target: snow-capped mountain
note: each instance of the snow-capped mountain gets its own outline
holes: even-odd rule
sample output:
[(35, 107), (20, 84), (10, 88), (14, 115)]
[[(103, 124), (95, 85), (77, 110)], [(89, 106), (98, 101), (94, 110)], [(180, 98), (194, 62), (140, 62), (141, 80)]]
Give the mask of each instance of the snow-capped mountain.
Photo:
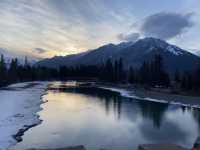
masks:
[(185, 71), (193, 69), (200, 63), (200, 57), (197, 56), (193, 54), (174, 45), (172, 45), (162, 40), (154, 38), (143, 38), (145, 39), (141, 39), (134, 43), (132, 42), (124, 43), (116, 44), (118, 45), (113, 44), (109, 44), (90, 51), (73, 55), (69, 55), (64, 57), (56, 57), (48, 59), (44, 59), (44, 60), (38, 62), (37, 65), (56, 68), (63, 65), (70, 66), (74, 66), (82, 64), (87, 65), (97, 65), (104, 62), (109, 58), (113, 59), (114, 60), (121, 58), (123, 59), (125, 65), (123, 65), (127, 68), (131, 66), (136, 67), (140, 66), (144, 61), (148, 61), (152, 59), (156, 54), (160, 54), (163, 58), (164, 60), (165, 66), (170, 72), (174, 72), (176, 70)]

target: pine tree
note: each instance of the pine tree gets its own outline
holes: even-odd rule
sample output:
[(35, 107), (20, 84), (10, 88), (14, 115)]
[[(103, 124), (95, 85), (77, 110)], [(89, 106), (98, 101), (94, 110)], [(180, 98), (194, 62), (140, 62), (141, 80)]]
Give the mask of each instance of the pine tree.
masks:
[(153, 67), (151, 71), (154, 73), (152, 74), (153, 80), (153, 85), (156, 86), (154, 85), (162, 86), (166, 86), (168, 87), (170, 83), (169, 75), (167, 75), (169, 74), (165, 71), (164, 66), (165, 68), (164, 63), (162, 56), (160, 55), (155, 55), (153, 63), (153, 64), (152, 68)]
[(28, 61), (27, 55), (24, 60), (24, 65), (18, 68), (19, 69), (23, 70), (20, 72), (24, 72), (18, 76), (20, 77), (23, 76), (24, 79), (21, 80), (26, 81), (28, 81), (33, 79), (32, 73), (32, 69)]
[(130, 67), (128, 73), (128, 82), (131, 83), (136, 83), (136, 77), (135, 72), (133, 68), (134, 67)]
[(149, 80), (150, 72), (149, 64), (147, 62), (143, 62), (143, 63), (139, 70), (139, 82), (142, 84), (147, 84), (145, 85), (151, 84), (151, 81)]
[(0, 86), (1, 86), (5, 85), (7, 81), (6, 80), (7, 69), (6, 64), (4, 58), (3, 54), (2, 56), (1, 54), (0, 65)]
[(118, 60), (115, 60), (114, 67), (114, 81), (117, 82), (119, 81), (119, 65)]
[(193, 78), (193, 85), (196, 90), (199, 90), (200, 88), (200, 63), (197, 68), (194, 72), (193, 75), (194, 73)]
[(105, 79), (110, 82), (113, 81), (114, 81), (114, 70), (113, 65), (111, 59), (109, 59), (106, 61), (105, 70)]
[(174, 77), (174, 81), (177, 83), (179, 83), (181, 79), (180, 78), (180, 74), (178, 70), (176, 70), (175, 73)]
[(118, 65), (119, 71), (119, 81), (122, 81), (125, 77), (124, 72), (123, 59), (121, 58), (120, 57)]
[(9, 71), (8, 69), (9, 74), (9, 78), (11, 82), (14, 82), (18, 80), (18, 59), (16, 58), (11, 60)]

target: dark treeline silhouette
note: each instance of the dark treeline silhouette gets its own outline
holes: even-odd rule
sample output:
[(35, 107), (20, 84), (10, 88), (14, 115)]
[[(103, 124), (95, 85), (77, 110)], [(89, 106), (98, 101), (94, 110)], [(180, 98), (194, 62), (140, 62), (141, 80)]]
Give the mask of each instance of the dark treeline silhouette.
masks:
[(30, 81), (43, 80), (47, 80), (56, 79), (58, 74), (56, 69), (51, 69), (43, 67), (37, 67), (31, 66), (28, 62), (27, 58), (25, 58), (25, 61), (23, 65), (22, 65), (19, 63), (17, 58), (12, 59), (10, 63), (8, 64), (6, 64), (5, 60), (3, 55), (1, 55), (0, 64), (0, 87), (3, 86), (5, 86), (12, 83)]
[(175, 85), (184, 90), (192, 90), (196, 91), (200, 90), (200, 64), (199, 67), (195, 70), (192, 72), (185, 72), (181, 74), (177, 71), (176, 72), (174, 77)]
[(26, 57), (23, 65), (19, 63), (17, 58), (11, 60), (10, 64), (6, 64), (5, 60), (3, 55), (1, 55), (0, 64), (0, 86), (4, 86), (12, 83), (19, 82), (45, 80), (57, 80), (80, 79), (88, 79), (93, 78), (101, 81), (113, 83), (129, 83), (133, 84), (146, 86), (151, 87), (176, 87), (177, 89), (190, 90), (200, 90), (200, 67), (193, 71), (181, 73), (177, 70), (172, 78), (171, 74), (169, 75), (165, 69), (163, 58), (159, 55), (155, 55), (153, 60), (144, 62), (141, 67), (137, 68), (129, 67), (129, 69), (125, 69), (122, 57), (117, 60), (108, 59), (106, 62), (99, 65), (82, 65), (74, 67), (70, 67), (62, 66), (58, 69), (53, 69), (44, 67), (36, 66), (31, 66), (28, 61)]
[(168, 74), (166, 70), (165, 72), (165, 69), (162, 57), (159, 55), (155, 55), (154, 59), (152, 61), (148, 62), (144, 62), (140, 68), (138, 69), (134, 69), (131, 67), (129, 68), (128, 75), (128, 81), (131, 83), (137, 83), (150, 86), (163, 86), (168, 87), (170, 84), (170, 79)]

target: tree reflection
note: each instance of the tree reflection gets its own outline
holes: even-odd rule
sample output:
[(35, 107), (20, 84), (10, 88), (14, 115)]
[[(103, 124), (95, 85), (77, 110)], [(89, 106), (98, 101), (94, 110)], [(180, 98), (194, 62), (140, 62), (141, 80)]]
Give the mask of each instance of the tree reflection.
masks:
[(153, 122), (154, 127), (159, 128), (160, 128), (162, 124), (162, 120), (164, 116), (164, 114), (168, 107), (168, 104), (159, 103), (155, 102), (139, 101), (138, 104), (140, 108), (142, 116), (144, 117), (142, 118), (146, 118), (152, 120)]
[(109, 115), (109, 112), (112, 111), (111, 113), (112, 113), (118, 118), (116, 119), (120, 119), (121, 117), (121, 107), (122, 103), (121, 98), (120, 96), (113, 93), (111, 94), (114, 94), (109, 96), (109, 98), (107, 94), (107, 96), (105, 95), (104, 94), (105, 98), (104, 100), (105, 100), (104, 104), (105, 102), (105, 110), (107, 115)]
[[(61, 90), (63, 92), (73, 92), (83, 94), (87, 96), (89, 96), (98, 97), (101, 101), (105, 108), (105, 111), (106, 115), (114, 114), (115, 115), (117, 119), (121, 119), (122, 103), (124, 103), (119, 93), (111, 91), (93, 87), (69, 87), (63, 88), (63, 87), (58, 90)], [(157, 103), (153, 102), (143, 101), (138, 101), (138, 105), (140, 109), (143, 118), (147, 118), (153, 121), (153, 123), (154, 127), (159, 128), (160, 128), (164, 114), (168, 107), (168, 104)], [(130, 109), (135, 109), (134, 106), (129, 106), (132, 108)]]
[(78, 93), (83, 94), (87, 96), (89, 96), (98, 97), (103, 103), (105, 107), (105, 112), (108, 116), (110, 113), (110, 111), (112, 111), (111, 113), (114, 113), (118, 119), (120, 119), (121, 113), (121, 107), (122, 103), (120, 94), (116, 92), (113, 92), (108, 90), (92, 87), (67, 87), (67, 86), (63, 88), (63, 86), (60, 86), (62, 87), (57, 89), (61, 92), (65, 92)]
[(105, 97), (105, 103), (104, 101), (105, 105), (105, 111), (107, 115), (109, 115), (111, 102), (110, 99), (111, 98)]
[(194, 118), (198, 126), (199, 134), (200, 132), (200, 109), (196, 108), (191, 109), (189, 110), (191, 111)]

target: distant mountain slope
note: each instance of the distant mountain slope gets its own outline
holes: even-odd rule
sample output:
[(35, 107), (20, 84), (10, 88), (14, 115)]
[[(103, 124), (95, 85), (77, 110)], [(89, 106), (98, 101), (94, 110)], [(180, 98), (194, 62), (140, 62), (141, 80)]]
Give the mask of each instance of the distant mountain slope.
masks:
[(178, 46), (171, 45), (159, 39), (151, 38), (146, 38), (136, 42), (134, 45), (125, 49), (119, 54), (124, 60), (126, 64), (131, 64), (131, 65), (136, 67), (142, 63), (142, 62), (151, 60), (156, 54), (160, 54), (163, 58), (165, 63), (165, 67), (170, 71), (174, 72), (177, 69), (183, 71), (194, 69), (200, 62), (200, 58), (197, 56), (187, 51), (177, 47)]
[(121, 50), (133, 44), (132, 42), (127, 42), (125, 43), (121, 43), (117, 45), (111, 44), (105, 45), (96, 49), (87, 51), (88, 52), (83, 52), (78, 54), (63, 56), (56, 56), (52, 58), (42, 60), (36, 63), (36, 65), (44, 66), (46, 67), (57, 68), (64, 65), (67, 66), (73, 66), (82, 64), (89, 65), (96, 65), (104, 62), (109, 58), (113, 58), (114, 60), (115, 55)]
[(144, 38), (134, 43), (130, 42), (126, 43), (121, 43), (117, 45), (111, 44), (106, 45), (96, 49), (81, 53), (73, 55), (69, 55), (64, 57), (59, 56), (48, 59), (44, 59), (44, 60), (38, 62), (36, 65), (57, 68), (64, 65), (69, 66), (74, 66), (83, 64), (86, 65), (96, 65), (100, 64), (104, 62), (109, 58), (113, 59), (114, 60), (121, 58), (123, 59), (126, 69), (130, 66), (137, 67), (141, 65), (144, 61), (148, 61), (152, 59), (156, 54), (160, 54), (164, 58), (165, 66), (170, 72), (174, 72), (177, 69), (181, 71), (185, 71), (193, 69), (200, 63), (200, 57), (197, 56), (191, 53), (176, 46), (168, 44), (168, 43), (162, 40), (154, 38)]

